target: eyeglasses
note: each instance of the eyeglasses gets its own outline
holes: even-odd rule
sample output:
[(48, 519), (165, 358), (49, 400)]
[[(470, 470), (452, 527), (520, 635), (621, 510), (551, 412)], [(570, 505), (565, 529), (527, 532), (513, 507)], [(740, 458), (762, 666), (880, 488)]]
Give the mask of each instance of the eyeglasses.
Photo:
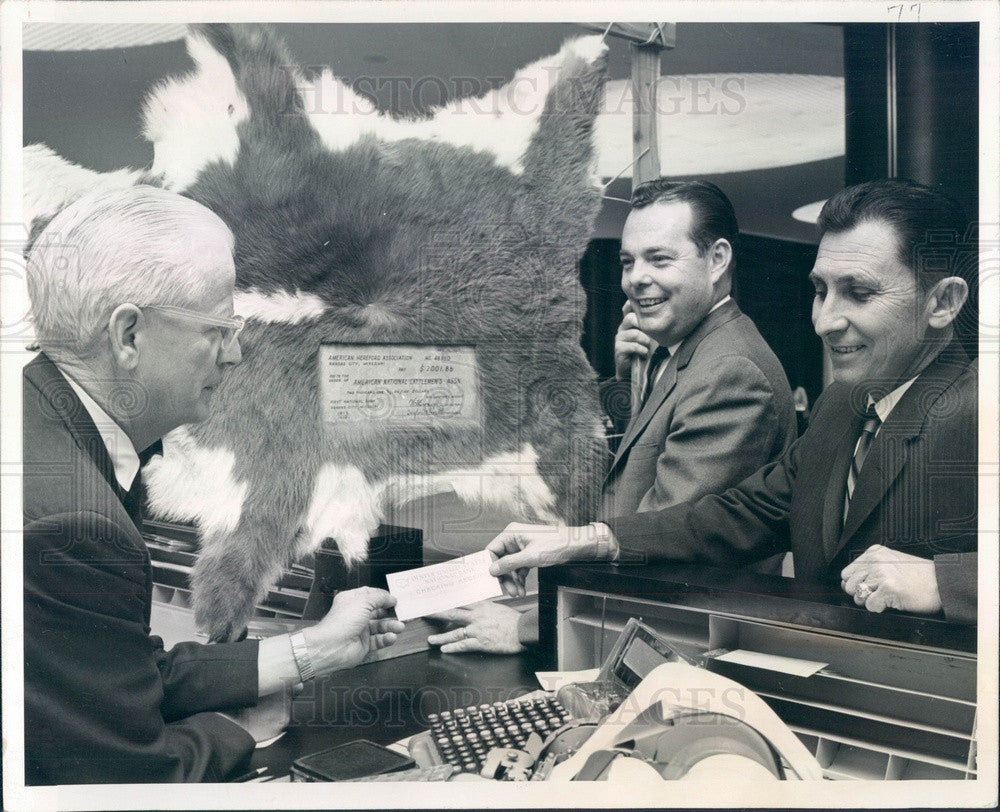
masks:
[(141, 309), (154, 310), (172, 316), (220, 328), (222, 332), (223, 343), (227, 345), (236, 340), (245, 325), (245, 319), (241, 316), (234, 316), (229, 318), (214, 316), (197, 311), (175, 306), (163, 305), (147, 305)]

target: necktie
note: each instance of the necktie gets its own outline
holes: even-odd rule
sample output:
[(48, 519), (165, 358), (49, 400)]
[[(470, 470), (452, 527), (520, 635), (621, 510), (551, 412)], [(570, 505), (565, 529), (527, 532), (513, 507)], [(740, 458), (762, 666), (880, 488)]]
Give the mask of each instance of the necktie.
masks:
[(135, 525), (141, 529), (143, 513), (143, 504), (145, 500), (145, 490), (142, 480), (141, 474), (137, 473), (130, 489), (123, 495), (122, 502), (127, 512)]
[(666, 362), (670, 356), (670, 352), (667, 347), (661, 346), (654, 351), (647, 368), (646, 377), (641, 401), (641, 405), (645, 405), (656, 381), (658, 372), (662, 364)]
[(137, 472), (130, 489), (125, 493), (122, 502), (136, 526), (141, 528), (143, 515), (143, 509), (146, 499), (146, 490), (142, 479), (141, 468), (145, 466), (154, 455), (164, 453), (161, 441), (157, 441), (139, 454), (140, 464), (140, 471)]
[(862, 428), (862, 433), (857, 443), (848, 474), (844, 511), (844, 520), (846, 521), (848, 509), (859, 474), (881, 422), (873, 405), (870, 405), (866, 413), (866, 418)]

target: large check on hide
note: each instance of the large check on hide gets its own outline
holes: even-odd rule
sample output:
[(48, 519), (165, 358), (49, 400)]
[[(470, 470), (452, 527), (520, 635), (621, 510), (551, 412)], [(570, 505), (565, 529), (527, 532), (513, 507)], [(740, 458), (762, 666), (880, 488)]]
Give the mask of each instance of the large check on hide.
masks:
[(478, 368), (474, 348), (466, 346), (439, 346), (404, 344), (338, 344), (322, 344), (319, 356), (323, 416), (326, 422), (367, 423), (375, 421), (403, 427), (457, 422), (477, 425), (481, 424), (481, 406)]

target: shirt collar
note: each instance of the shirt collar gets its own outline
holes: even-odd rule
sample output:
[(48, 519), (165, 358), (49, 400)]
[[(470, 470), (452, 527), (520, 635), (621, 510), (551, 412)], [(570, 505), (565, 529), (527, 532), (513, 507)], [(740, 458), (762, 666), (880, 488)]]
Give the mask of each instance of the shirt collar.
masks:
[(868, 407), (873, 405), (881, 423), (884, 423), (888, 418), (891, 412), (905, 393), (914, 382), (918, 376), (914, 376), (877, 401), (874, 400), (870, 394), (868, 397)]
[(116, 479), (121, 488), (126, 492), (130, 490), (140, 467), (140, 460), (131, 440), (124, 431), (69, 374), (60, 368), (61, 372), (75, 392), (92, 419), (105, 445), (113, 465)]
[[(666, 346), (671, 356), (675, 355), (678, 350), (686, 338), (686, 335), (685, 338), (673, 344)], [(731, 295), (726, 295), (723, 299), (713, 305), (709, 312), (709, 314), (718, 309), (731, 300)]]

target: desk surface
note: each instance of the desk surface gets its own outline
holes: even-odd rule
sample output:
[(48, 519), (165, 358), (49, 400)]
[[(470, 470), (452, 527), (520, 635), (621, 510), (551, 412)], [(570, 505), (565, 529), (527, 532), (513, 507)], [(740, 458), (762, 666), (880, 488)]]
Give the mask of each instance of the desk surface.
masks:
[(385, 745), (429, 728), (427, 716), (442, 710), (507, 700), (538, 689), (535, 671), (551, 668), (553, 664), (536, 650), (517, 655), (446, 654), (433, 650), (365, 665), (312, 681), (293, 702), (291, 725), (285, 735), (271, 746), (255, 752), (250, 768), (266, 766), (279, 775), (287, 773), (292, 761), (301, 756), (357, 739), (367, 739)]

